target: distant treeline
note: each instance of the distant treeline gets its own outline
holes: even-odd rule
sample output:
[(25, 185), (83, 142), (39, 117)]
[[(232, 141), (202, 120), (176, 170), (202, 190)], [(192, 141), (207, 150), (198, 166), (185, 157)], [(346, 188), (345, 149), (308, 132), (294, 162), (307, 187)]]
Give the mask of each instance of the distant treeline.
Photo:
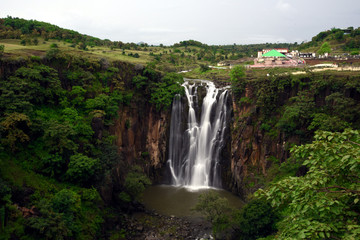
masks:
[(98, 38), (79, 33), (75, 31), (62, 28), (52, 24), (35, 20), (27, 20), (15, 17), (9, 16), (0, 20), (0, 39), (21, 39), (36, 38), (41, 37), (46, 41), (52, 39), (62, 40), (69, 43), (77, 44), (81, 43), (86, 46), (106, 46), (114, 48), (120, 48), (125, 49), (136, 48), (138, 44), (132, 43), (124, 43), (120, 41), (111, 41), (107, 39), (103, 40)]
[[(60, 40), (78, 45), (84, 46), (84, 50), (86, 47), (101, 46), (106, 46), (110, 48), (129, 49), (136, 49), (149, 46), (147, 43), (138, 44), (134, 43), (125, 43), (121, 41), (112, 41), (108, 39), (104, 39), (104, 40), (77, 32), (72, 30), (62, 28), (52, 24), (35, 20), (28, 20), (20, 18), (8, 16), (8, 17), (0, 19), (0, 39), (20, 39), (25, 40), (38, 38), (42, 38), (46, 41), (50, 39)], [(264, 48), (292, 48), (298, 45), (297, 44), (285, 43), (267, 43), (261, 44), (239, 45), (235, 44), (231, 45), (208, 45), (195, 40), (185, 40), (168, 47), (178, 48), (179, 47), (198, 47), (207, 50), (220, 53), (224, 55), (229, 55), (229, 59), (237, 59), (242, 57), (254, 55), (258, 51), (262, 50)], [(162, 43), (159, 47), (166, 47)], [(35, 41), (27, 41), (31, 43)]]

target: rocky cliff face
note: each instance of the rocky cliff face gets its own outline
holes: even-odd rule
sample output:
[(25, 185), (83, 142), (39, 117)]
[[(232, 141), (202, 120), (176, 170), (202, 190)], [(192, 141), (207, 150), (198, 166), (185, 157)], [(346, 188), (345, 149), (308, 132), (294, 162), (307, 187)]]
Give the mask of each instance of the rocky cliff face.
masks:
[(145, 103), (137, 103), (132, 106), (122, 106), (119, 110), (119, 119), (116, 121), (112, 130), (116, 137), (116, 145), (119, 151), (124, 157), (125, 162), (130, 165), (138, 164), (143, 166), (148, 175), (156, 182), (161, 181), (162, 168), (166, 163), (166, 145), (168, 137), (167, 133), (169, 125), (169, 113), (155, 111), (154, 107)]
[[(229, 189), (244, 198), (249, 194), (261, 187), (262, 183), (261, 179), (267, 176), (269, 167), (271, 166), (273, 159), (277, 159), (283, 162), (288, 158), (288, 152), (286, 149), (286, 142), (283, 135), (272, 136), (266, 133), (260, 127), (261, 123), (258, 118), (256, 113), (258, 110), (255, 104), (245, 103), (239, 104), (233, 98), (233, 110), (234, 114), (231, 126), (232, 131), (231, 136), (231, 157), (230, 164), (231, 180), (228, 185)], [(244, 96), (252, 100), (254, 97), (251, 88), (247, 88)], [(293, 143), (297, 139), (292, 139)]]

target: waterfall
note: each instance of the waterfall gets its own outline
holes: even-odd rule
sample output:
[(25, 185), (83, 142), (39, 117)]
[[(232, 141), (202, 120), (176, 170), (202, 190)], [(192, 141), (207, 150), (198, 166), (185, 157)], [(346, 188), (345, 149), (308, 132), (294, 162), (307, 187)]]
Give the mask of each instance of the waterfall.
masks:
[[(184, 186), (196, 189), (198, 188), (217, 187), (221, 187), (220, 153), (225, 145), (224, 137), (227, 126), (228, 110), (226, 105), (228, 94), (228, 90), (216, 88), (213, 82), (202, 80), (192, 81), (186, 80), (183, 85), (185, 89), (186, 99), (184, 104), (180, 95), (175, 95), (172, 107), (169, 144), (169, 153), (168, 164), (172, 179), (172, 184), (179, 186)], [(206, 86), (206, 95), (202, 101), (202, 106), (198, 106), (199, 102), (198, 89), (199, 86)], [(184, 111), (188, 109), (187, 116), (184, 118)]]

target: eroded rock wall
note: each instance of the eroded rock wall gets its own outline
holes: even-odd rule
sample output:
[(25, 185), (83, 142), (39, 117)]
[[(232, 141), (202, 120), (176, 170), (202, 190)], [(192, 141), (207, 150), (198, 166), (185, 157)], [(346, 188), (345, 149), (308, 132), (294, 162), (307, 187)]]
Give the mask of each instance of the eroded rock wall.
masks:
[(154, 182), (160, 182), (162, 179), (162, 169), (166, 163), (166, 149), (168, 137), (167, 135), (169, 124), (170, 124), (169, 119), (170, 115), (169, 111), (164, 111), (160, 112), (155, 110), (153, 106), (143, 102), (140, 103), (135, 103), (131, 106), (122, 106), (119, 110), (119, 118), (115, 123), (112, 130), (116, 138), (116, 143), (119, 152), (123, 155), (125, 162), (129, 165), (141, 165)]
[[(231, 124), (231, 157), (230, 164), (231, 180), (228, 185), (228, 188), (235, 193), (244, 198), (249, 194), (253, 192), (262, 186), (262, 178), (267, 176), (269, 167), (271, 166), (273, 159), (277, 159), (283, 162), (288, 158), (288, 152), (286, 149), (286, 142), (284, 138), (281, 134), (276, 136), (271, 136), (265, 133), (260, 127), (261, 123), (258, 119), (257, 111), (258, 110), (255, 104), (245, 103), (238, 104), (233, 98), (233, 120)], [(245, 97), (252, 99), (254, 98), (251, 88), (246, 88)], [(296, 139), (292, 139), (293, 142), (297, 140)]]

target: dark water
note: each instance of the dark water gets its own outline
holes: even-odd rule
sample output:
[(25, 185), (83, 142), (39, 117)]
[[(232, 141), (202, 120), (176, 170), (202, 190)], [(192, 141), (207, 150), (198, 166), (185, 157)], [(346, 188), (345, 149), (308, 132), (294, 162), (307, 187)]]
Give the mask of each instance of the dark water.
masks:
[(147, 209), (155, 211), (161, 214), (169, 216), (173, 215), (177, 217), (199, 217), (199, 214), (191, 210), (196, 204), (198, 200), (199, 195), (206, 192), (211, 191), (215, 191), (219, 193), (221, 197), (228, 199), (230, 205), (234, 207), (239, 208), (244, 204), (238, 197), (227, 191), (220, 189), (198, 189), (194, 190), (184, 187), (178, 187), (167, 185), (155, 185), (157, 186), (152, 186), (146, 189), (143, 196), (143, 202)]

